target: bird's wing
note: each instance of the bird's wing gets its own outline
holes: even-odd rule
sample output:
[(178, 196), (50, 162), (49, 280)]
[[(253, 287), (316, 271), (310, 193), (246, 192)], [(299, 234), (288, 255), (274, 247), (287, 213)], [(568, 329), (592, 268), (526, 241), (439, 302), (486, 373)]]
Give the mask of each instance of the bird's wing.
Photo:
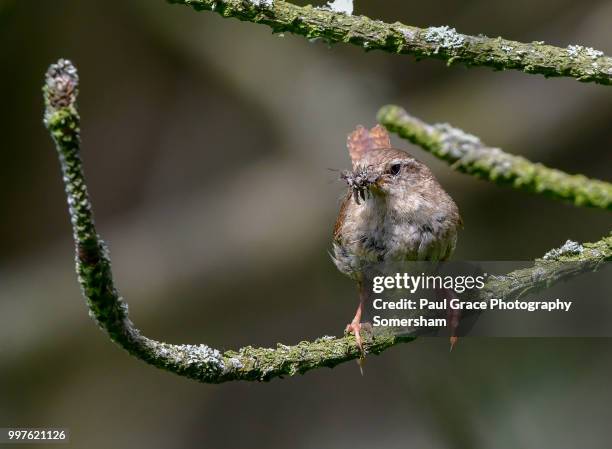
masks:
[(341, 232), (342, 226), (345, 220), (346, 215), (348, 206), (351, 200), (351, 192), (349, 191), (345, 197), (342, 202), (336, 222), (333, 231), (333, 240), (338, 243), (341, 239)]

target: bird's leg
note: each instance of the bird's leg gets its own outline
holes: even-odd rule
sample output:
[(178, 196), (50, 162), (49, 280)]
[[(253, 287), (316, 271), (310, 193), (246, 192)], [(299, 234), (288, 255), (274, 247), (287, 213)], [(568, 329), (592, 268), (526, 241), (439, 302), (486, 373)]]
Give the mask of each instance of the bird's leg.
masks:
[(355, 335), (355, 339), (358, 347), (363, 355), (363, 346), (361, 337), (360, 333), (361, 327), (361, 321), (360, 323), (362, 313), (363, 303), (360, 297), (360, 301), (353, 319), (346, 327), (345, 332), (349, 333), (353, 333)]
[[(454, 347), (458, 340), (457, 331), (461, 317), (461, 309), (453, 309), (449, 307), (447, 310), (447, 327), (449, 328), (450, 340), (450, 350), (452, 351)], [(442, 288), (440, 289), (436, 289), (437, 296), (441, 299), (445, 299), (449, 300), (449, 301), (457, 296), (454, 290), (446, 288)]]
[(363, 326), (361, 322), (362, 313), (365, 306), (365, 301), (369, 294), (368, 288), (363, 283), (359, 283), (359, 304), (356, 311), (355, 315), (352, 321), (346, 327), (345, 332), (354, 334), (358, 348), (361, 351), (362, 357), (365, 355), (363, 347), (363, 343), (360, 332)]
[[(459, 321), (461, 321), (461, 309), (452, 309), (449, 307), (446, 311), (446, 321), (448, 324), (448, 328), (450, 336), (450, 343), (451, 345), (450, 350), (452, 351), (456, 344), (459, 339), (457, 336), (457, 329), (459, 326)], [(457, 297), (457, 293), (453, 289), (449, 288), (442, 288), (442, 292), (443, 298), (447, 298), (450, 303), (450, 300)]]
[(454, 347), (458, 340), (457, 331), (461, 317), (461, 310), (457, 309), (449, 309), (447, 313), (447, 317), (449, 330), (450, 334), (450, 351), (452, 351)]

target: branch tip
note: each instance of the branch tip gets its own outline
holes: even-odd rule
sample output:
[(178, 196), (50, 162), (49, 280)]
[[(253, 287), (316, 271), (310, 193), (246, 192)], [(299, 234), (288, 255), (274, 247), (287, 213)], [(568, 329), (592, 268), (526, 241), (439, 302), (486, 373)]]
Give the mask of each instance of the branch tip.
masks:
[(57, 63), (50, 65), (45, 76), (45, 85), (43, 89), (45, 102), (48, 114), (62, 108), (71, 107), (75, 105), (78, 93), (78, 88), (79, 78), (77, 70), (70, 60), (64, 59), (59, 59)]

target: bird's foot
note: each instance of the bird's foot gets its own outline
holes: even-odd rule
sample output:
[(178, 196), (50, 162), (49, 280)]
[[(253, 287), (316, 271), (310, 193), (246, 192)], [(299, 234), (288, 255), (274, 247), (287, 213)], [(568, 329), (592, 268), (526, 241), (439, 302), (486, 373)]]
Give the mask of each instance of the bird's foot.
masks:
[(449, 310), (447, 313), (447, 319), (450, 335), (450, 351), (452, 351), (456, 344), (458, 340), (457, 331), (461, 318), (461, 310)]
[(366, 332), (371, 332), (371, 327), (372, 327), (370, 323), (362, 323), (354, 321), (346, 326), (345, 330), (345, 334), (354, 334), (357, 345), (361, 353), (361, 358), (365, 358), (365, 353), (363, 345), (363, 341), (361, 333), (362, 329), (368, 331)]
[[(457, 332), (461, 319), (461, 310), (457, 309), (448, 309), (446, 318), (447, 320), (450, 336), (450, 351), (452, 351), (456, 344), (458, 340)], [(435, 290), (436, 298), (439, 299), (449, 299), (458, 297), (454, 290), (446, 288), (438, 288)]]

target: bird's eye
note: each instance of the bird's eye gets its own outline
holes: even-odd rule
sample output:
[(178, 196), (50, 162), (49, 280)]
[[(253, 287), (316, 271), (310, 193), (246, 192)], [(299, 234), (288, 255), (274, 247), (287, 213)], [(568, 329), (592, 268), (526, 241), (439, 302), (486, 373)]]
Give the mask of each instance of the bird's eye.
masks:
[(400, 164), (394, 164), (389, 167), (388, 173), (395, 176), (399, 174), (401, 170), (402, 165)]

